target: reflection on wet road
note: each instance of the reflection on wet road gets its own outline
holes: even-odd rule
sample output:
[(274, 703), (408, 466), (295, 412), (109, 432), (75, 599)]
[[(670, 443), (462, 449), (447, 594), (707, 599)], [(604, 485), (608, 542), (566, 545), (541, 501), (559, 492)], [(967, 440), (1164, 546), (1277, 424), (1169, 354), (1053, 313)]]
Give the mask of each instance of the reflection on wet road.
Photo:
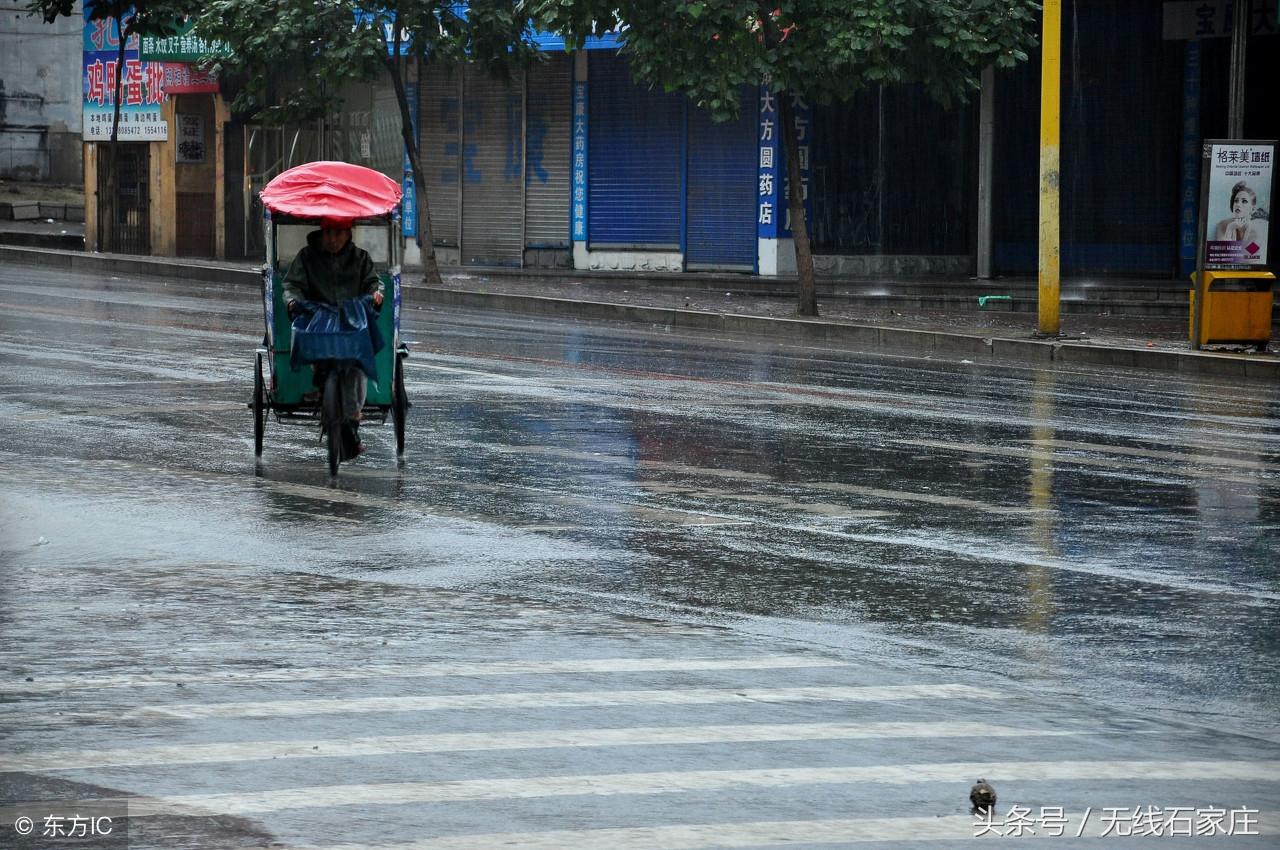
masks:
[[(390, 427), (368, 434), (371, 451), (330, 483), (315, 429), (268, 423), (264, 459), (255, 467), (248, 399), (260, 322), (254, 293), (241, 288), (73, 275), (18, 267), (0, 270), (0, 415), (4, 416), (2, 557), (0, 723), (9, 802), (65, 787), (135, 794), (139, 846), (251, 846), (258, 840), (383, 846), (432, 835), (454, 846), (709, 846), (698, 825), (716, 824), (724, 846), (750, 846), (751, 823), (779, 823), (779, 841), (819, 844), (955, 837), (970, 830), (962, 799), (979, 769), (1027, 789), (1024, 804), (1090, 806), (1199, 804), (1192, 779), (1217, 777), (1210, 802), (1280, 808), (1280, 396), (1276, 387), (1115, 370), (1057, 369), (867, 354), (623, 327), (420, 309), (406, 296), (410, 412), (407, 460), (397, 465)], [(395, 834), (396, 819), (435, 825), (416, 837)]]

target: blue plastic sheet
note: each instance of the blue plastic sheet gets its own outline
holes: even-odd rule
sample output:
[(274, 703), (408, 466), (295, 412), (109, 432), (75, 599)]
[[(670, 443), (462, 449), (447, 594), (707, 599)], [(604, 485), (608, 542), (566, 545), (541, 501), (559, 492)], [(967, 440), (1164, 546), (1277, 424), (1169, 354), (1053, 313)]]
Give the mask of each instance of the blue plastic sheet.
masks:
[(385, 344), (376, 321), (376, 315), (370, 297), (348, 299), (340, 306), (314, 301), (299, 302), (300, 313), (293, 321), (293, 338), (290, 361), (295, 369), (302, 365), (328, 360), (356, 361), (365, 375), (377, 384), (377, 372), (374, 356)]

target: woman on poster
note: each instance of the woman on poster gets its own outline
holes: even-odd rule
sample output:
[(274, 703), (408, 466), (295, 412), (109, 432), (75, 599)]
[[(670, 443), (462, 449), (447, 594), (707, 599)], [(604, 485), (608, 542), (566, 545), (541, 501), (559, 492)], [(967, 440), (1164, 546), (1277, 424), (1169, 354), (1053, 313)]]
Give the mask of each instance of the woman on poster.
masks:
[(1253, 215), (1257, 205), (1257, 193), (1244, 181), (1239, 181), (1232, 188), (1229, 204), (1232, 216), (1219, 222), (1215, 230), (1215, 240), (1241, 243), (1245, 245), (1256, 244), (1260, 248), (1265, 245), (1267, 223), (1265, 219), (1254, 219)]

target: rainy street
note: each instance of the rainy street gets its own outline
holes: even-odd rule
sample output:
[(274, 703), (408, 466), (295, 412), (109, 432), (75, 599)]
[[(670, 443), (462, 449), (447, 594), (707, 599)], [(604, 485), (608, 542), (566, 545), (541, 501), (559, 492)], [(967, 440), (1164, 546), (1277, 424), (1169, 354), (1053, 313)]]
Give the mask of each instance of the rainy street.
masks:
[[(1043, 838), (1060, 815), (1061, 846), (1274, 846), (1280, 827), (1280, 398), (1277, 386), (1114, 369), (969, 363), (958, 357), (856, 352), (643, 327), (431, 309), (405, 293), (409, 414), (406, 458), (397, 463), (391, 426), (364, 428), (369, 451), (330, 480), (317, 427), (268, 422), (263, 458), (255, 465), (249, 397), (262, 325), (260, 295), (248, 287), (91, 275), (12, 265), (0, 269), (3, 443), (0, 474), (0, 805), (8, 823), (54, 802), (128, 799), (130, 848), (608, 848), (950, 846), (976, 834), (967, 794), (980, 776), (997, 788), (996, 829), (1023, 811)], [(1167, 821), (1160, 835), (1137, 830), (1143, 810)]]

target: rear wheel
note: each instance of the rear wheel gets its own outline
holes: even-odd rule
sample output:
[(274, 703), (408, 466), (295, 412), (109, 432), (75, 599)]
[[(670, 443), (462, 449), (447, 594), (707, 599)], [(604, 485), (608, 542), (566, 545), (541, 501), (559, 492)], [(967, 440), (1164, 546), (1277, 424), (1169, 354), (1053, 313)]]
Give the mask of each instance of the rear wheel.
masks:
[(260, 457), (263, 451), (266, 412), (265, 385), (263, 371), (262, 355), (258, 353), (256, 357), (253, 401), (252, 405), (254, 417), (254, 446), (255, 456)]
[(322, 423), (328, 446), (328, 463), (331, 476), (336, 476), (341, 457), (342, 441), (342, 413), (343, 409), (341, 383), (337, 368), (330, 370), (323, 387), (322, 406)]
[(397, 455), (403, 455), (405, 448), (405, 438), (407, 411), (409, 405), (405, 388), (403, 369), (403, 357), (398, 355), (395, 359), (393, 386), (393, 402), (392, 409), (395, 434)]

